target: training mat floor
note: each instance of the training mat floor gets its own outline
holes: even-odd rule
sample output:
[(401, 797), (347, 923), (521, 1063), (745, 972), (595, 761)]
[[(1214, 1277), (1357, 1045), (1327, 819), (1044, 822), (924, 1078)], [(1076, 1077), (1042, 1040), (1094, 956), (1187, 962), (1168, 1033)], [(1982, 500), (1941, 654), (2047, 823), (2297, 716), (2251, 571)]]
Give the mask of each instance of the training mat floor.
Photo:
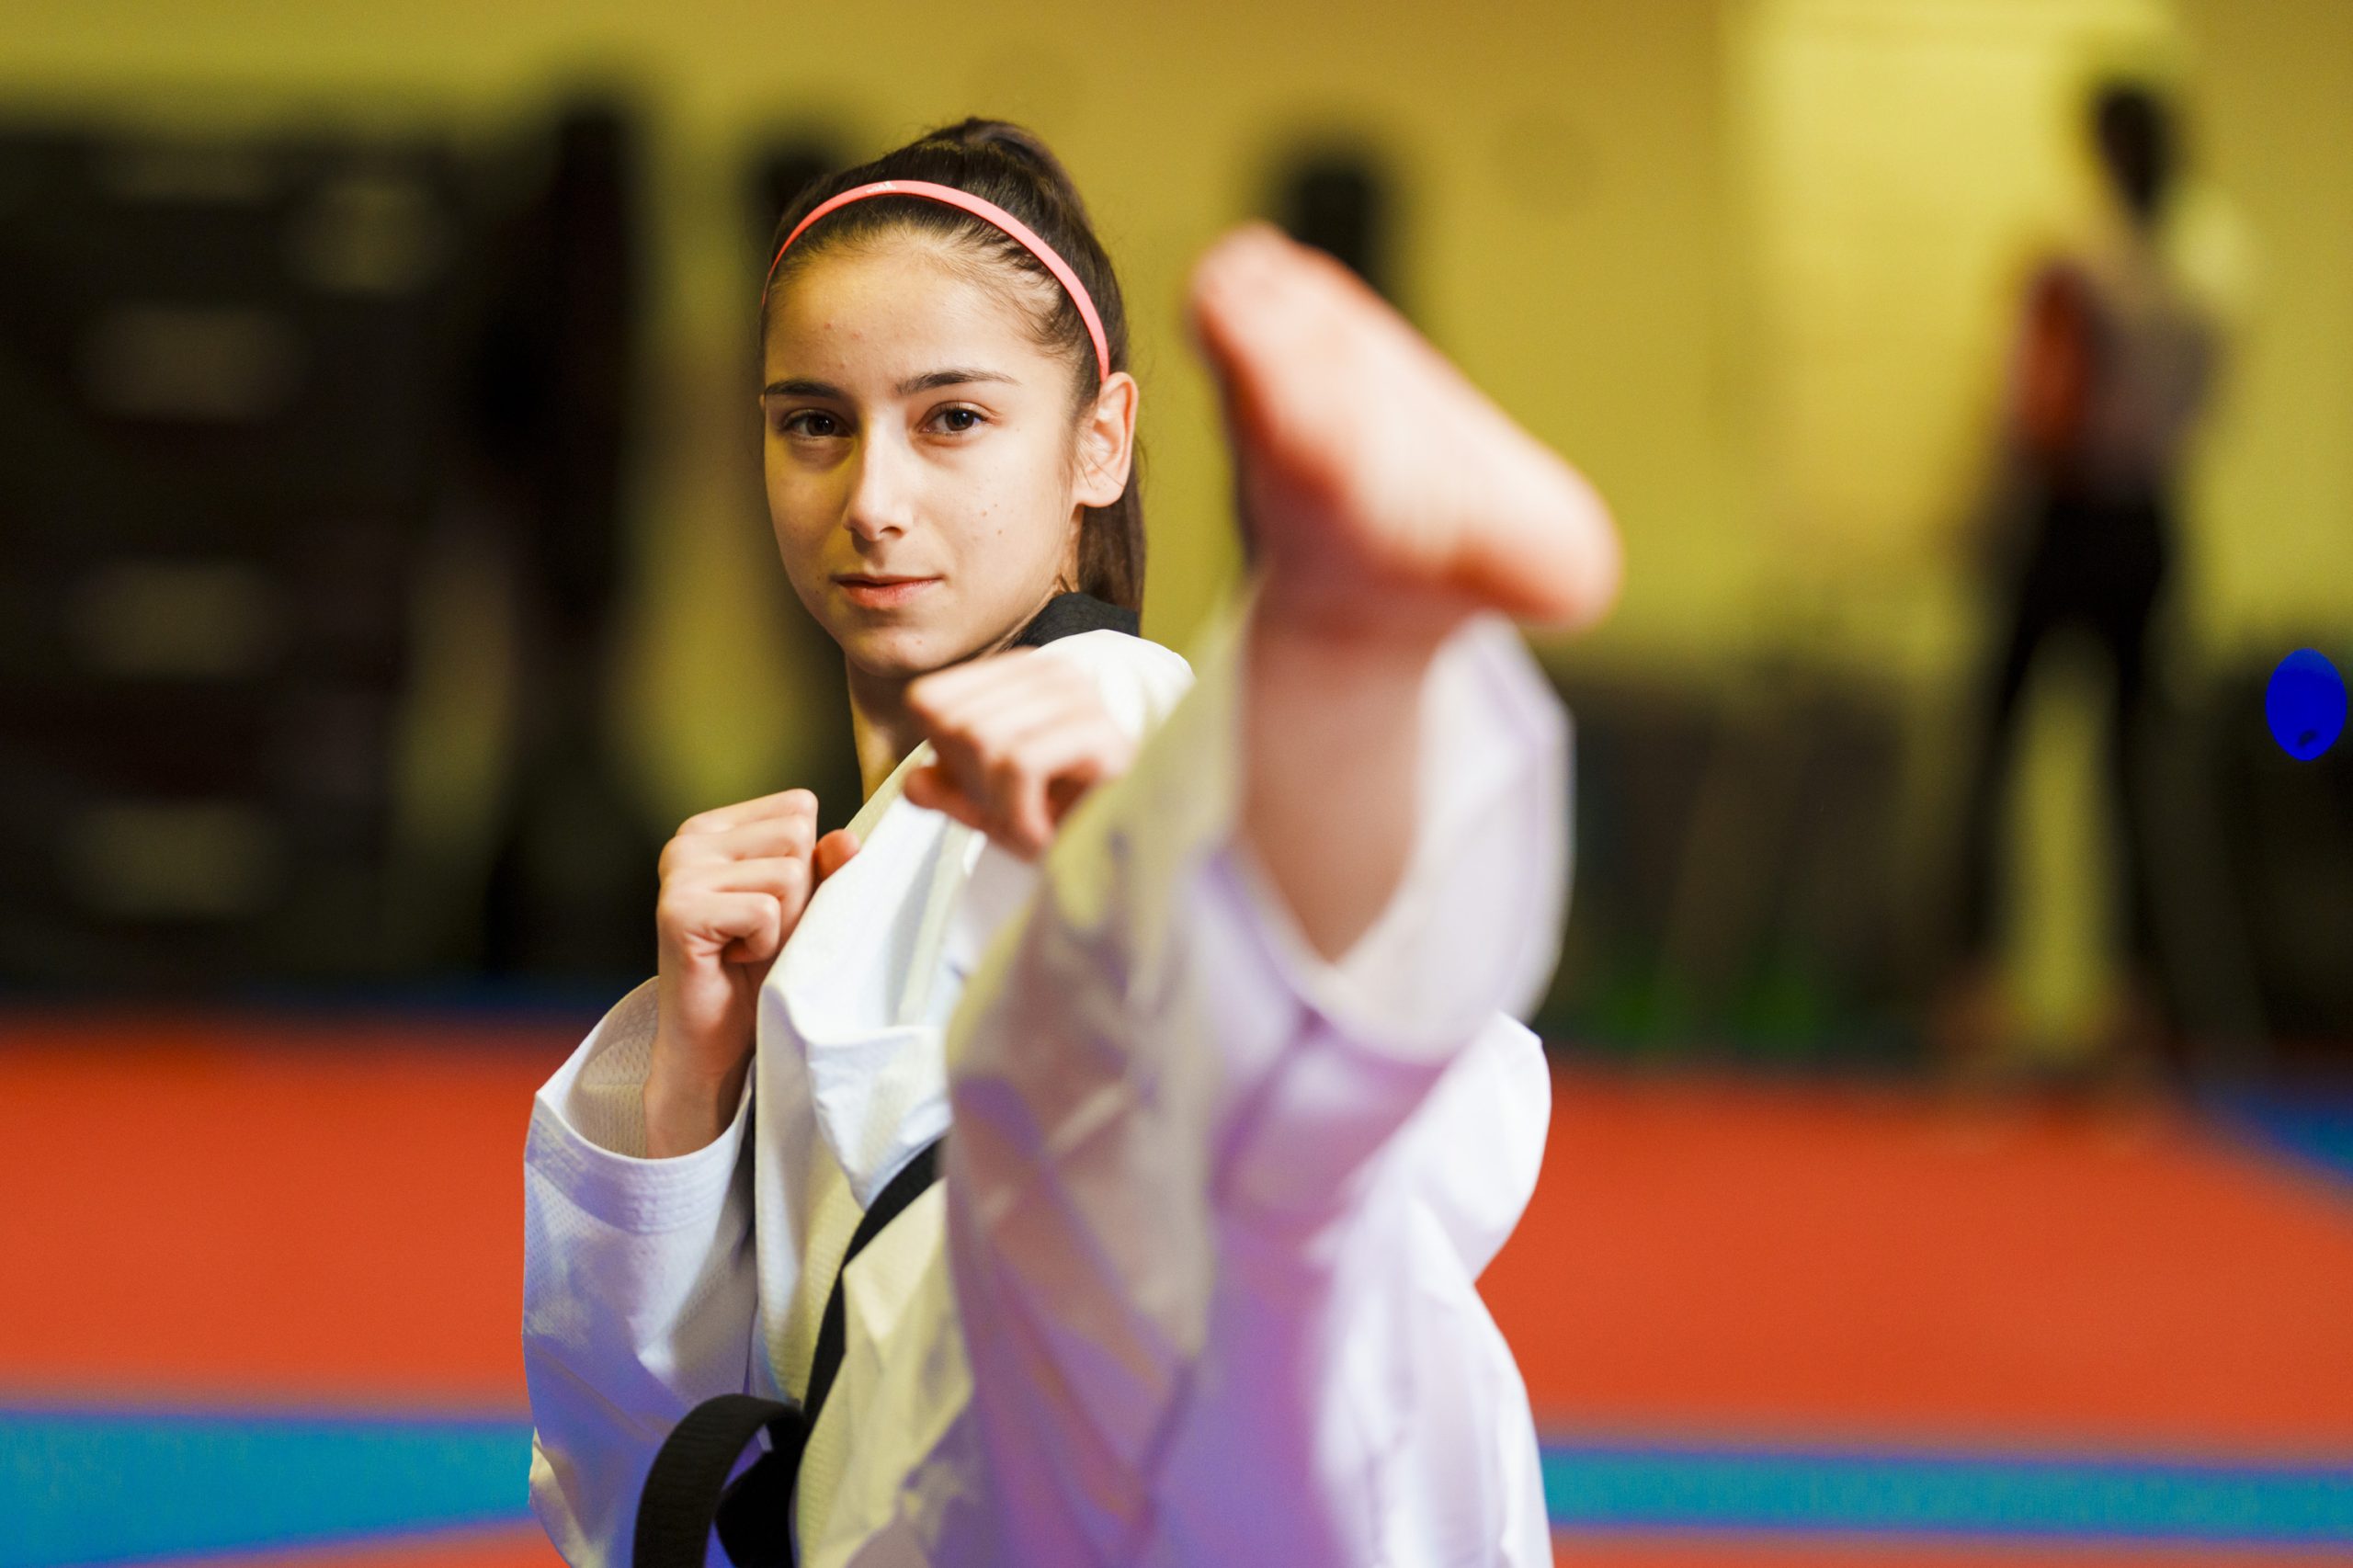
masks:
[[(2204, 1106), (1956, 1098), (1916, 1088), (1640, 1075), (1559, 1067), (1549, 1161), (1527, 1220), (1483, 1282), (1537, 1404), (1558, 1562), (1595, 1568), (2353, 1562), (2353, 1174), (2342, 1158), (2353, 1109), (2235, 1099)], [(555, 1562), (524, 1503), (529, 1433), (519, 1361), (521, 1149), (531, 1094), (585, 1026), (448, 1016), (142, 1017), (53, 1014), (1, 1018), (0, 1245), (0, 1568), (160, 1562), (471, 1568)]]

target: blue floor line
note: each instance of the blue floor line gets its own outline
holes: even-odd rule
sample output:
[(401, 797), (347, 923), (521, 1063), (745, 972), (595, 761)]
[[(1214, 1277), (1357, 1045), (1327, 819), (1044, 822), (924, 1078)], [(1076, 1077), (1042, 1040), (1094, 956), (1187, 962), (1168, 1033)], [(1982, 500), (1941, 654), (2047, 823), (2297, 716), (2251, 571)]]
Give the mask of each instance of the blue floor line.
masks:
[(2342, 1182), (2353, 1182), (2353, 1089), (2284, 1086), (2229, 1091), (2217, 1096), (2211, 1102), (2226, 1124), (2249, 1133), (2270, 1151)]
[(65, 1568), (325, 1541), (359, 1536), (526, 1518), (529, 1428), (513, 1422), (229, 1417), (40, 1410), (0, 1410), (0, 1568)]
[(1898, 1456), (1859, 1452), (1749, 1451), (1552, 1442), (1541, 1456), (1548, 1511), (1555, 1529), (1696, 1529), (1778, 1533), (1882, 1534), (2293, 1544), (2353, 1544), (2353, 1465), (2343, 1469), (1949, 1455)]
[[(0, 1409), (0, 1568), (82, 1568), (525, 1520), (529, 1426), (511, 1420), (413, 1420)], [(1569, 1532), (1757, 1534), (2353, 1547), (2353, 1467), (2200, 1463), (1967, 1452), (1909, 1453), (1687, 1447), (1555, 1439), (1543, 1447), (1541, 1470), (1552, 1526)]]

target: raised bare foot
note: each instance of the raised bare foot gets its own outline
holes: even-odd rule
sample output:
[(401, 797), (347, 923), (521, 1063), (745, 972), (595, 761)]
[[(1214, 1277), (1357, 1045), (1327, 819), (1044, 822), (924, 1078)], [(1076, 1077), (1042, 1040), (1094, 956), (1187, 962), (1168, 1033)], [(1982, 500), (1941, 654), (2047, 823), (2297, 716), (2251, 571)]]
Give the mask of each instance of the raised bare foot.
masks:
[(1258, 222), (1231, 232), (1196, 264), (1188, 300), (1194, 331), (1222, 383), (1244, 522), (1271, 595), (1280, 594), (1287, 614), (1364, 630), (1492, 608), (1523, 620), (1579, 627), (1599, 619), (1616, 597), (1620, 554), (1611, 517), (1593, 488), (1560, 456), (1528, 434), (1345, 266)]

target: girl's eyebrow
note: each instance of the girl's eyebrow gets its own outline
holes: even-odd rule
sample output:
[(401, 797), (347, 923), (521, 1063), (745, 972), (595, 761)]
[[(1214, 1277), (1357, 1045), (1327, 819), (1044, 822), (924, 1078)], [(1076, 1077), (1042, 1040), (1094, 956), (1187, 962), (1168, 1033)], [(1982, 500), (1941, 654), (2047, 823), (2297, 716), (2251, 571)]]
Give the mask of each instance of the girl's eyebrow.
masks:
[[(904, 398), (928, 390), (955, 385), (983, 382), (1018, 384), (1017, 378), (1002, 372), (974, 368), (951, 368), (925, 372), (900, 381), (894, 391)], [(763, 396), (797, 396), (848, 401), (842, 390), (829, 382), (805, 378), (793, 378), (768, 383), (763, 390)]]

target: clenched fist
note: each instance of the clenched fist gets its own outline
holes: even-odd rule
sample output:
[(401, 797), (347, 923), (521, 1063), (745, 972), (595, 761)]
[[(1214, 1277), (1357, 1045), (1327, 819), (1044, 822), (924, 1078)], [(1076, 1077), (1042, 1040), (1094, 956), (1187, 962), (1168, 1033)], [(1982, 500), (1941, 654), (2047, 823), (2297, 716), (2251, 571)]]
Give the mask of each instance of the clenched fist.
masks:
[(1025, 858), (1036, 858), (1051, 842), (1063, 817), (1096, 785), (1121, 776), (1133, 762), (1138, 744), (1108, 712), (1093, 677), (1072, 661), (1033, 649), (1016, 649), (925, 676), (907, 687), (906, 701), (937, 752), (937, 760), (909, 775), (904, 796), (913, 803), (942, 811)]
[(648, 1157), (667, 1157), (710, 1144), (733, 1119), (753, 1050), (757, 994), (767, 971), (796, 926), (815, 886), (856, 853), (857, 842), (846, 830), (817, 837), (815, 796), (806, 790), (792, 790), (697, 814), (687, 820), (662, 851), (656, 917), (658, 945), (657, 1027), (643, 1096)]

